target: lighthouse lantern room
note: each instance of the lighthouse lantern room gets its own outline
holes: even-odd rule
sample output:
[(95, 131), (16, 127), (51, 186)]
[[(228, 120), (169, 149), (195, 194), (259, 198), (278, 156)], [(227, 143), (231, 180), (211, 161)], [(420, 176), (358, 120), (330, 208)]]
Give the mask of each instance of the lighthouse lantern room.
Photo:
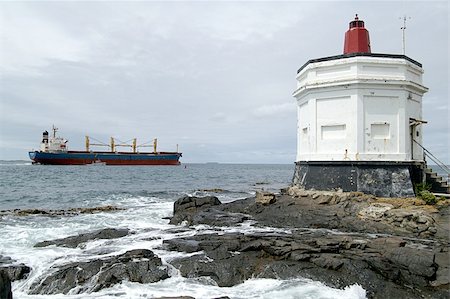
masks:
[(356, 16), (345, 35), (344, 53), (340, 55), (309, 60), (297, 71), (297, 88), (293, 94), (296, 99), (298, 107), (298, 147), (295, 172), (293, 184), (304, 188), (324, 190), (339, 189), (346, 191), (360, 191), (380, 196), (414, 196), (413, 183), (422, 180), (420, 169), (424, 161), (423, 151), (420, 145), (422, 140), (422, 96), (428, 90), (422, 83), (423, 68), (420, 63), (404, 55), (371, 53), (369, 34), (364, 26), (364, 22)]

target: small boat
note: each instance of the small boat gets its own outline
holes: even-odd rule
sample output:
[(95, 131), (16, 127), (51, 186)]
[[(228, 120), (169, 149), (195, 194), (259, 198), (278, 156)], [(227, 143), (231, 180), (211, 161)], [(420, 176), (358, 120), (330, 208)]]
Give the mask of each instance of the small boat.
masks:
[(102, 166), (107, 165), (105, 164), (107, 163), (102, 161), (98, 159), (96, 161), (95, 159), (92, 163), (88, 164), (85, 165), (89, 166)]

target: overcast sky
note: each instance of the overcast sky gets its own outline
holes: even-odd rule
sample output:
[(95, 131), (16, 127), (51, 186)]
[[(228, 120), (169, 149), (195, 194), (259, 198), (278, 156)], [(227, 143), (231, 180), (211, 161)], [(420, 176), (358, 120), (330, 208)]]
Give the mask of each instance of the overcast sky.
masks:
[(296, 86), (296, 70), (310, 59), (342, 54), (344, 33), (357, 12), (370, 32), (372, 52), (402, 54), (401, 16), (408, 16), (406, 36), (406, 55), (424, 64), (424, 85), (430, 88), (423, 98), (424, 119), (428, 121), (424, 133), (424, 145), (445, 162), (449, 164), (449, 99), (448, 95), (449, 11), (447, 1), (381, 1), (327, 2), (321, 1), (267, 2), (148, 2), (118, 2), (112, 1), (90, 2), (15, 2), (0, 2), (0, 159), (28, 159), (27, 151), (39, 147), (42, 131), (51, 129), (52, 123), (60, 128), (60, 134), (69, 140), (69, 149), (84, 149), (84, 134), (108, 142), (110, 136), (126, 141), (136, 136), (141, 143), (158, 136), (160, 150), (175, 150), (178, 143), (183, 154), (182, 162), (293, 163), (296, 152), (296, 105), (292, 93)]

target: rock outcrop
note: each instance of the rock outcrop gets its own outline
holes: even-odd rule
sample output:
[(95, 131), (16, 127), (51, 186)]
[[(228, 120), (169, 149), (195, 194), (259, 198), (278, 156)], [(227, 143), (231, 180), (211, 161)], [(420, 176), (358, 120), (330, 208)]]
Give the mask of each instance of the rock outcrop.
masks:
[(31, 270), (31, 268), (22, 263), (19, 263), (9, 257), (0, 255), (0, 270), (4, 271), (8, 276), (11, 281), (14, 281), (23, 279), (27, 277)]
[(161, 260), (152, 251), (144, 249), (137, 249), (128, 251), (121, 255), (86, 261), (70, 263), (60, 267), (50, 274), (31, 286), (29, 294), (51, 294), (62, 293), (66, 294), (70, 292), (74, 294), (95, 292), (126, 280), (134, 282), (145, 283), (150, 283), (159, 281), (169, 277), (167, 267), (162, 265)]
[(37, 215), (50, 217), (57, 216), (72, 216), (82, 214), (91, 214), (103, 212), (112, 212), (124, 209), (119, 207), (108, 205), (106, 206), (93, 207), (81, 208), (74, 208), (63, 210), (39, 209), (22, 209), (4, 210), (0, 210), (0, 216), (5, 215), (28, 216), (32, 215), (36, 216)]
[[(354, 192), (325, 192), (288, 189), (289, 195), (278, 196), (275, 202), (265, 205), (256, 202), (254, 197), (229, 203), (192, 210), (187, 224), (195, 225), (199, 222), (213, 226), (233, 226), (242, 222), (243, 218), (228, 217), (227, 222), (215, 220), (230, 215), (245, 215), (245, 219), (252, 219), (256, 226), (278, 227), (291, 233), (249, 233), (208, 234), (163, 241), (166, 249), (197, 254), (169, 261), (185, 277), (209, 276), (220, 286), (233, 286), (253, 277), (287, 279), (297, 277), (304, 277), (320, 281), (330, 286), (340, 288), (357, 283), (367, 290), (367, 298), (448, 298), (450, 284), (449, 271), (450, 265), (448, 223), (449, 206), (431, 207), (416, 199), (385, 199)], [(180, 211), (176, 209), (174, 219)]]
[(34, 245), (34, 247), (44, 247), (52, 245), (60, 246), (64, 247), (75, 248), (82, 243), (84, 243), (92, 240), (103, 239), (114, 239), (123, 237), (128, 235), (131, 232), (127, 229), (122, 229), (106, 228), (108, 229), (103, 229), (88, 233), (67, 237), (65, 238), (39, 242)]
[(176, 201), (174, 204), (174, 215), (170, 221), (171, 224), (179, 224), (185, 221), (190, 224), (192, 224), (192, 220), (193, 215), (202, 210), (215, 206), (221, 205), (221, 203), (216, 196), (212, 196), (198, 197), (184, 196)]
[[(449, 256), (447, 247), (443, 245), (425, 244), (413, 242), (399, 237), (380, 237), (374, 238), (366, 235), (350, 234), (330, 234), (329, 232), (304, 230), (289, 234), (274, 233), (270, 234), (210, 234), (163, 241), (167, 249), (200, 254), (177, 259), (170, 262), (185, 277), (209, 276), (220, 286), (226, 287), (236, 285), (252, 277), (288, 279), (300, 276), (321, 281), (328, 285), (340, 288), (357, 283), (361, 284), (367, 291), (369, 298), (420, 298), (424, 295), (430, 298), (447, 298), (448, 276), (437, 273), (448, 269), (448, 261), (439, 260), (439, 255), (442, 259)], [(443, 289), (433, 287), (438, 282)], [(417, 245), (421, 245), (425, 249), (417, 250)]]
[(216, 226), (226, 226), (230, 224), (242, 223), (250, 218), (248, 214), (229, 212), (218, 209), (222, 204), (215, 196), (195, 197), (186, 196), (177, 200), (174, 204), (174, 214), (170, 221), (170, 224), (182, 224), (183, 222), (189, 225), (193, 225), (206, 224)]

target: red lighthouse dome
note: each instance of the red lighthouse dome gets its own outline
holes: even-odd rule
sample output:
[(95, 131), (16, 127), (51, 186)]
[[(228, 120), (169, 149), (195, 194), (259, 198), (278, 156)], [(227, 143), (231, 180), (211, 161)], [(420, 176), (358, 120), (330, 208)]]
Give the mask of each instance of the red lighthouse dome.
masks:
[(349, 23), (349, 30), (345, 33), (344, 50), (344, 54), (357, 53), (371, 53), (369, 34), (369, 32), (365, 29), (364, 25), (364, 21), (359, 20), (357, 13), (355, 19)]

